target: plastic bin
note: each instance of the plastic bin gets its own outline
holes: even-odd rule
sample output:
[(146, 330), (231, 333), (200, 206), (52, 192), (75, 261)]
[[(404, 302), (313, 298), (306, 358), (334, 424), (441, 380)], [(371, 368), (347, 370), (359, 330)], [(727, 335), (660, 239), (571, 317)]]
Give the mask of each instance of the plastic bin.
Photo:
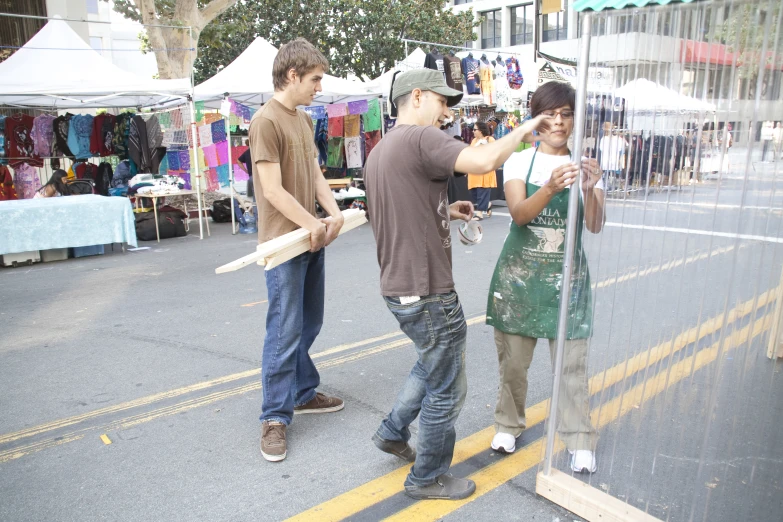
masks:
[(77, 258), (98, 255), (104, 255), (104, 245), (92, 245), (94, 246), (78, 247), (73, 247), (73, 257)]
[(69, 248), (59, 248), (57, 249), (50, 249), (41, 251), (41, 260), (44, 262), (60, 261), (68, 259), (69, 255)]

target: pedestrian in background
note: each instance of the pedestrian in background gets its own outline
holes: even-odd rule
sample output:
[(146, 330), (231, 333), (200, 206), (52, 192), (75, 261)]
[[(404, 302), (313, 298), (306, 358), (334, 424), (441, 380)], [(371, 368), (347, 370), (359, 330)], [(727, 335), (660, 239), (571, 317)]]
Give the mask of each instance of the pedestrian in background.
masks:
[[(385, 417), (372, 439), (379, 449), (414, 463), (405, 481), (405, 494), (416, 499), (463, 499), (475, 492), (475, 482), (448, 474), (456, 439), (455, 423), (464, 403), (467, 390), (465, 363), (467, 326), (452, 276), (450, 219), (470, 220), (473, 213), (472, 203), (463, 201), (448, 204), (448, 180), (455, 173), (488, 172), (500, 167), (522, 141), (532, 141), (532, 131), (544, 122), (544, 116), (530, 120), (501, 139), (481, 147), (469, 147), (438, 129), (450, 113), (449, 108), (460, 101), (463, 92), (446, 87), (442, 73), (429, 69), (418, 69), (401, 73), (393, 83), (390, 97), (398, 110), (397, 123), (370, 153), (365, 170), (368, 204), (374, 214), (371, 223), (376, 242), (382, 294), (386, 304), (407, 336), (413, 341), (418, 357), (390, 413)], [(411, 436), (409, 425), (420, 416), (416, 452), (408, 443)]]
[[(342, 410), (344, 402), (316, 391), (320, 381), (319, 373), (308, 352), (321, 329), (324, 313), (324, 279), (325, 247), (337, 237), (344, 221), (330, 188), (319, 167), (311, 117), (296, 107), (310, 105), (321, 88), (321, 81), (329, 64), (321, 52), (304, 39), (299, 38), (282, 46), (276, 55), (273, 66), (274, 97), (254, 114), (250, 124), (249, 139), (259, 216), (259, 244), (301, 228), (310, 231), (311, 250), (265, 272), (268, 300), (268, 308), (262, 360), (262, 381), (263, 387), (261, 453), (267, 461), (282, 461), (287, 455), (287, 428), (295, 413), (324, 413)], [(316, 218), (315, 201), (331, 216), (320, 220)]]
[(774, 133), (773, 121), (765, 121), (762, 126), (761, 132), (762, 148), (761, 162), (766, 161), (766, 156), (769, 150), (773, 143)]
[[(491, 171), (483, 174), (468, 173), (468, 187), (475, 210), (474, 219), (479, 220), (483, 219), (485, 212), (488, 218), (491, 216), (491, 189), (497, 187), (497, 181), (495, 169)], [(470, 145), (475, 147), (486, 145), (495, 141), (490, 132), (488, 125), (484, 122), (477, 122), (474, 126), (474, 137)]]

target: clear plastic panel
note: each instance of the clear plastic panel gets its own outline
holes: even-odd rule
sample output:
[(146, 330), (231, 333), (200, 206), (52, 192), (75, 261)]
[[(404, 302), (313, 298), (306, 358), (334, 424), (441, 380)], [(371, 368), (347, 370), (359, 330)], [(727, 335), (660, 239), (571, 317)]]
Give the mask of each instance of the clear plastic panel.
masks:
[[(615, 91), (578, 91), (587, 98), (583, 155), (597, 159), (603, 171), (606, 220), (599, 233), (590, 232), (583, 218), (579, 222), (585, 257), (575, 259), (574, 273), (589, 273), (593, 328), (586, 345), (587, 372), (583, 372), (580, 342), (566, 342), (552, 468), (588, 484), (597, 495), (590, 501), (608, 506), (606, 495), (661, 520), (694, 521), (781, 520), (783, 509), (780, 481), (783, 386), (779, 362), (767, 357), (770, 329), (775, 320), (783, 260), (783, 166), (780, 131), (773, 130), (783, 119), (783, 26), (779, 1), (698, 2), (591, 14), (590, 75), (609, 70), (615, 76)], [(591, 449), (594, 443), (597, 471), (588, 474), (589, 460), (581, 459), (582, 472), (573, 472), (571, 450)], [(576, 281), (571, 293), (587, 292), (586, 282)], [(568, 495), (585, 495), (583, 489), (571, 487)]]

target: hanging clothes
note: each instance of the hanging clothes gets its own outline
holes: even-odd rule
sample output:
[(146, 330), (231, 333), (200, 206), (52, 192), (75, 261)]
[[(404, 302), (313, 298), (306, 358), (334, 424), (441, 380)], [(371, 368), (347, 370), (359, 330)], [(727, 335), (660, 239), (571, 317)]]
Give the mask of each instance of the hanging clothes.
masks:
[(481, 95), (482, 93), (485, 105), (493, 105), (494, 101), (493, 90), (494, 92), (493, 77), (493, 68), (489, 62), (482, 60), (479, 69), (480, 77)]
[(444, 74), (444, 78), (446, 77), (444, 65), (444, 56), (437, 52), (434, 48), (431, 52), (426, 55), (424, 65), (425, 68), (436, 70)]
[(512, 108), (510, 103), (509, 84), (507, 77), (507, 69), (505, 64), (501, 61), (494, 66), (494, 81), (496, 96), (497, 109), (501, 111), (507, 111)]
[(480, 94), (480, 85), (479, 74), (480, 62), (470, 55), (462, 60), (462, 68), (467, 94)]
[(34, 121), (32, 116), (21, 114), (15, 114), (6, 118), (6, 129), (7, 149), (6, 153), (9, 160), (9, 165), (15, 168), (26, 163), (32, 166), (40, 167), (44, 164), (39, 158), (35, 157), (34, 147), (34, 143), (31, 135)]
[(16, 192), (12, 175), (7, 167), (0, 165), (0, 201), (17, 200), (18, 196)]
[(15, 168), (14, 179), (15, 188), (19, 199), (32, 199), (34, 196), (37, 190), (41, 185), (37, 170), (26, 163), (23, 163)]
[(131, 118), (128, 142), (128, 153), (130, 158), (135, 165), (139, 173), (146, 173), (151, 172), (151, 153), (148, 140), (146, 123), (141, 116), (134, 116)]
[(514, 57), (506, 58), (507, 80), (511, 89), (517, 90), (522, 87), (524, 80), (518, 60)]
[(462, 82), (463, 75), (461, 63), (460, 59), (453, 55), (447, 55), (443, 57), (444, 62), (445, 76), (447, 86), (462, 92), (463, 90), (463, 80)]
[(68, 146), (68, 140), (70, 121), (73, 115), (67, 112), (66, 114), (55, 118), (53, 125), (54, 138), (54, 142), (52, 150), (52, 156), (62, 156), (73, 157), (73, 153)]
[(95, 189), (97, 194), (105, 196), (109, 196), (109, 188), (110, 188), (113, 175), (113, 171), (110, 163), (104, 161), (100, 163), (97, 169), (97, 173), (95, 177)]
[(54, 138), (54, 124), (55, 116), (47, 114), (43, 114), (34, 119), (32, 131), (32, 137), (34, 144), (34, 154), (44, 157), (52, 155), (52, 149)]
[(5, 124), (6, 116), (0, 114), (0, 165), (7, 163), (6, 156), (6, 147), (5, 128)]
[(103, 157), (112, 155), (114, 151), (113, 139), (115, 122), (115, 116), (110, 114), (102, 114), (95, 116), (93, 122), (93, 131), (91, 137), (91, 142), (90, 149), (93, 155)]
[(145, 123), (147, 135), (148, 146), (151, 152), (162, 145), (163, 135), (159, 121), (157, 116), (154, 115), (147, 119)]
[(76, 159), (86, 159), (92, 156), (90, 149), (90, 143), (93, 127), (93, 121), (94, 117), (91, 115), (74, 115), (71, 119), (68, 134), (68, 146)]
[(131, 113), (124, 113), (117, 116), (115, 120), (114, 132), (113, 139), (114, 153), (122, 160), (128, 159), (128, 142), (130, 130), (130, 123), (134, 115)]

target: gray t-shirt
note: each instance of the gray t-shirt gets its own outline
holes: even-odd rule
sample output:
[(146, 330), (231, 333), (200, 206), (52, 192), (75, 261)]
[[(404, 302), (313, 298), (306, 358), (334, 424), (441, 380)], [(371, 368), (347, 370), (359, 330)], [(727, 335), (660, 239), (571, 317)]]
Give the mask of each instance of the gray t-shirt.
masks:
[(432, 126), (398, 125), (389, 131), (369, 155), (365, 169), (365, 181), (371, 225), (377, 242), (377, 256), (381, 271), (381, 293), (385, 296), (424, 296), (449, 292), (455, 289), (452, 274), (450, 222), (447, 192), (448, 180), (453, 174), (457, 157), (467, 145)]

